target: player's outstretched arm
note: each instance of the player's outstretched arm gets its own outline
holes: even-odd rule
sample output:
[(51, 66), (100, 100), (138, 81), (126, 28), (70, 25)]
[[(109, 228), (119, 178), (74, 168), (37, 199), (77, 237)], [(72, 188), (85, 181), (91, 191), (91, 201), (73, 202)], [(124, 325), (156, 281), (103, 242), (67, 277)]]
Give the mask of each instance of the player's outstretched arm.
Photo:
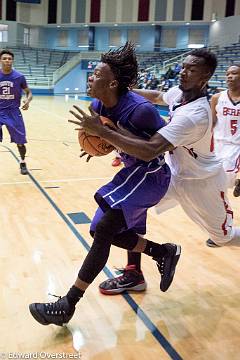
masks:
[(150, 161), (160, 155), (175, 148), (173, 145), (160, 134), (156, 133), (148, 140), (143, 139), (133, 135), (134, 134), (127, 135), (127, 132), (122, 130), (117, 132), (110, 129), (106, 127), (102, 127), (98, 135), (103, 138), (117, 148), (119, 148), (124, 152), (137, 158), (146, 161)]
[(85, 129), (89, 133), (102, 137), (114, 146), (120, 149), (128, 154), (136, 157), (145, 161), (150, 161), (164, 152), (173, 150), (175, 147), (161, 135), (157, 133), (148, 140), (143, 139), (133, 135), (134, 134), (129, 135), (128, 131), (124, 131), (121, 129), (120, 131), (112, 130), (107, 126), (103, 126), (99, 120), (99, 116), (93, 109), (89, 108), (91, 115), (85, 113), (83, 110), (76, 106), (74, 107), (76, 111), (69, 111), (78, 120), (69, 120), (69, 122), (76, 124)]
[(218, 94), (214, 94), (211, 99), (211, 108), (212, 112), (213, 124), (213, 128), (214, 128), (217, 122), (217, 116), (216, 105), (217, 105), (220, 94), (221, 93), (216, 93)]
[(162, 92), (155, 90), (137, 89), (132, 89), (132, 91), (144, 97), (148, 100), (154, 104), (164, 105), (168, 105), (163, 101), (163, 92)]

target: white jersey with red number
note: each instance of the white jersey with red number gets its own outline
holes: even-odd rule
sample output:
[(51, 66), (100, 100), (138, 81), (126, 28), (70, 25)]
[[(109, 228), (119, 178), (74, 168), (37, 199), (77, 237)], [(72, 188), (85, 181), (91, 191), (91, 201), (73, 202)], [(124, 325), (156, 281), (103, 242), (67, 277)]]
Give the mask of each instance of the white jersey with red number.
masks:
[(240, 145), (240, 103), (235, 105), (230, 99), (228, 95), (228, 89), (220, 93), (216, 107), (217, 119), (217, 123), (214, 130), (214, 137), (216, 140), (220, 140), (225, 143), (229, 143), (236, 144)]
[(180, 100), (183, 92), (177, 87), (173, 87), (163, 95), (163, 100), (169, 105), (170, 113), (170, 123), (158, 131), (163, 137), (176, 147), (169, 155), (167, 161), (171, 169), (172, 175), (182, 179), (204, 179), (212, 176), (216, 174), (222, 166), (221, 160), (216, 157), (213, 149), (212, 126), (212, 116), (209, 102), (205, 96), (185, 104), (180, 105)]
[(217, 156), (222, 160), (223, 166), (227, 176), (228, 187), (234, 187), (236, 177), (238, 172), (240, 172), (240, 103), (234, 104), (230, 99), (228, 95), (228, 90), (224, 90), (226, 91), (221, 92), (216, 106), (217, 120), (216, 125), (214, 129), (214, 135), (215, 151)]

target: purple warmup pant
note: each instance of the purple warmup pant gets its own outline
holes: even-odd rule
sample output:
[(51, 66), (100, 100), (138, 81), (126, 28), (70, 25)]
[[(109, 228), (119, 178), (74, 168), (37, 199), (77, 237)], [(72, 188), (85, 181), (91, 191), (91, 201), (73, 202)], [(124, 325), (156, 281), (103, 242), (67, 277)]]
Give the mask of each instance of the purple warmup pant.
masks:
[(27, 142), (26, 139), (26, 133), (24, 124), (21, 112), (18, 108), (14, 108), (12, 109), (5, 109), (0, 110), (0, 141), (2, 141), (2, 127), (4, 124), (7, 128), (10, 135), (11, 142), (13, 142), (17, 144), (24, 144)]

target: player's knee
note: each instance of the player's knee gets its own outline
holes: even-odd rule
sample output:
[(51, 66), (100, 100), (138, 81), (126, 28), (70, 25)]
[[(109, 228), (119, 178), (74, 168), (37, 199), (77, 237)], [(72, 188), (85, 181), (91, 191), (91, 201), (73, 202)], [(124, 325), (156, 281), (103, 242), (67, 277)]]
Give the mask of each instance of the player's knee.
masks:
[(106, 222), (101, 220), (96, 224), (95, 233), (96, 234), (107, 234), (111, 231), (109, 230), (110, 224), (106, 224)]
[(112, 228), (111, 225), (112, 224), (109, 224), (105, 221), (100, 220), (97, 224), (95, 229), (94, 238), (97, 242), (111, 242), (111, 239), (114, 237), (115, 233)]

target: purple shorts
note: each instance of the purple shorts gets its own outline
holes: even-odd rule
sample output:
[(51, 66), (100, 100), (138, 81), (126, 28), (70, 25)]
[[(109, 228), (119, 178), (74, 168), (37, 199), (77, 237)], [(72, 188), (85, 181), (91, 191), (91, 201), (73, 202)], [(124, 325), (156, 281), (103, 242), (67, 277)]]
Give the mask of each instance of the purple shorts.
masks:
[(17, 144), (24, 144), (27, 142), (26, 139), (26, 133), (22, 115), (18, 107), (13, 109), (8, 109), (0, 110), (0, 141), (2, 141), (2, 127), (4, 124), (7, 128), (10, 135), (11, 142), (13, 142)]
[(167, 191), (171, 176), (170, 170), (167, 164), (154, 166), (135, 164), (129, 167), (124, 168), (117, 173), (112, 180), (112, 181), (100, 188), (95, 194), (95, 198), (100, 208), (97, 210), (92, 222), (90, 229), (95, 232), (96, 223), (97, 224), (103, 215), (109, 208), (116, 209), (120, 209), (123, 211), (125, 219), (128, 228), (123, 230), (131, 229), (140, 234), (146, 234), (146, 228), (147, 210), (158, 203)]

